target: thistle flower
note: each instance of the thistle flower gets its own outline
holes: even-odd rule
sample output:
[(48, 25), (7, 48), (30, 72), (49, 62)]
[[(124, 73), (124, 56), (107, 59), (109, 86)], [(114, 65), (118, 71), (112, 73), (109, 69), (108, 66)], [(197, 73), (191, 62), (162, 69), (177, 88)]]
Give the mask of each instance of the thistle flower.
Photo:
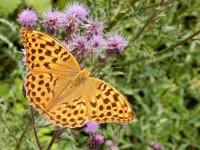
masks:
[(103, 33), (103, 31), (104, 27), (102, 22), (95, 20), (88, 20), (88, 23), (83, 26), (83, 27), (85, 30), (85, 34), (90, 37), (94, 35), (98, 35)]
[(150, 147), (154, 150), (165, 150), (165, 148), (161, 145), (158, 143), (154, 141), (151, 141), (149, 144)]
[(70, 5), (69, 5), (66, 10), (66, 14), (70, 15), (71, 17), (73, 15), (74, 16), (79, 20), (81, 21), (84, 20), (88, 13), (87, 7), (86, 6), (82, 4), (75, 3)]
[(98, 61), (101, 62), (107, 61), (106, 60), (106, 55), (104, 54), (100, 54), (98, 57)]
[(60, 26), (66, 29), (67, 30), (68, 30), (72, 33), (76, 33), (78, 30), (79, 26), (81, 22), (79, 19), (78, 19), (73, 15), (65, 13), (62, 13), (62, 16)]
[(95, 133), (99, 128), (99, 124), (98, 124), (94, 122), (89, 121), (86, 123), (86, 127), (84, 129), (85, 132), (88, 133)]
[(77, 35), (72, 38), (72, 42), (69, 47), (70, 51), (79, 58), (81, 58), (85, 57), (89, 54), (92, 54), (93, 52), (93, 48), (92, 46), (87, 40), (84, 36)]
[(120, 35), (110, 35), (107, 41), (107, 50), (108, 54), (112, 55), (113, 54), (123, 54), (124, 50), (124, 49), (127, 45), (127, 41)]
[(52, 10), (48, 10), (44, 15), (44, 21), (43, 26), (48, 30), (46, 31), (50, 34), (54, 34), (59, 27), (61, 23), (61, 13), (55, 10), (51, 11)]
[(92, 44), (92, 45), (94, 48), (98, 48), (102, 46), (104, 42), (103, 37), (100, 35), (96, 35), (92, 36), (90, 40), (91, 40)]
[(87, 141), (88, 146), (90, 150), (98, 150), (104, 143), (104, 136), (100, 134), (95, 134), (91, 136), (90, 137)]
[(36, 23), (38, 19), (38, 17), (35, 11), (27, 8), (28, 9), (24, 9), (18, 16), (18, 19), (17, 20), (22, 26), (27, 27), (31, 27), (36, 24)]

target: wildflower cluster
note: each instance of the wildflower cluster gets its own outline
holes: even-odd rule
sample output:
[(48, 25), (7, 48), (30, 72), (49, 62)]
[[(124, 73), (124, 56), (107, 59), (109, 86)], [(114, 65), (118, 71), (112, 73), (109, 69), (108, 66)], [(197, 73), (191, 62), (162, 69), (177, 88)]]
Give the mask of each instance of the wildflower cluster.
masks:
[[(48, 34), (56, 36), (57, 30), (63, 29), (65, 33), (64, 42), (62, 42), (74, 55), (78, 60), (82, 59), (93, 54), (97, 53), (99, 62), (103, 62), (107, 60), (108, 56), (113, 56), (117, 54), (123, 54), (124, 49), (127, 45), (127, 41), (120, 35), (108, 33), (104, 30), (104, 23), (100, 21), (89, 16), (89, 12), (87, 7), (84, 4), (74, 3), (67, 6), (63, 12), (59, 12), (58, 10), (48, 10), (44, 13), (42, 22), (45, 29)], [(18, 21), (22, 26), (27, 27), (32, 27), (37, 24), (38, 20), (38, 15), (34, 10), (30, 9), (24, 9), (18, 16)]]

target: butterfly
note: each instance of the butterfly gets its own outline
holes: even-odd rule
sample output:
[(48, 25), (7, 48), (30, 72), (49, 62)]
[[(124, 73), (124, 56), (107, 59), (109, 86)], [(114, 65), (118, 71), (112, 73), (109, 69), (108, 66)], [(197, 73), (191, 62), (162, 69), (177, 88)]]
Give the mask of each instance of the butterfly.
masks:
[(69, 127), (71, 128), (83, 126), (88, 121), (99, 123), (109, 122), (126, 123), (133, 122), (136, 118), (132, 108), (126, 97), (115, 88), (106, 82), (102, 80), (90, 76), (91, 68), (82, 69), (77, 61), (67, 48), (51, 36), (37, 30), (29, 28), (21, 28), (21, 37), (23, 45), (25, 49), (25, 63), (28, 69), (28, 72), (25, 78), (24, 84), (25, 94), (30, 103), (33, 107), (44, 115), (55, 125), (62, 127)]

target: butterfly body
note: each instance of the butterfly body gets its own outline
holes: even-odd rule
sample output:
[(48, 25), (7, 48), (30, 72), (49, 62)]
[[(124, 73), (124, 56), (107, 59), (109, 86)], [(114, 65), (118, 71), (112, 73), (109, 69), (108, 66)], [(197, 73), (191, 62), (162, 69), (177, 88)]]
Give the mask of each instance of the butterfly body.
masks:
[(135, 121), (135, 115), (130, 104), (124, 95), (112, 86), (104, 81), (90, 76), (91, 68), (87, 68), (82, 70), (79, 64), (70, 52), (65, 47), (52, 37), (39, 31), (28, 28), (21, 28), (21, 36), (23, 44), (26, 50), (25, 57), (25, 62), (28, 69), (28, 73), (25, 78), (24, 88), (26, 92), (26, 96), (31, 105), (41, 112), (56, 125), (63, 127), (79, 127), (84, 125), (86, 121), (91, 121), (99, 123), (107, 122), (128, 123)]
[(86, 68), (82, 70), (74, 77), (74, 79), (72, 81), (72, 85), (75, 86), (77, 86), (83, 84), (83, 82), (85, 82), (89, 76), (92, 69), (90, 68)]

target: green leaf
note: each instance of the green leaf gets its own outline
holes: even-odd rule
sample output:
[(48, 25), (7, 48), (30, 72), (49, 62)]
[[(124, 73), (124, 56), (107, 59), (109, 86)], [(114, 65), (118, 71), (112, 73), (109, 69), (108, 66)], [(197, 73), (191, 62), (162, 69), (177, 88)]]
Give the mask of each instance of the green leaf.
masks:
[(52, 8), (51, 1), (52, 0), (25, 0), (26, 4), (30, 7), (32, 7), (41, 15), (43, 15), (43, 11), (44, 12), (47, 10)]
[(7, 16), (12, 13), (17, 9), (21, 2), (21, 0), (1, 0), (0, 3), (0, 17), (5, 16)]
[(9, 95), (10, 87), (8, 83), (0, 83), (0, 97), (5, 97)]

